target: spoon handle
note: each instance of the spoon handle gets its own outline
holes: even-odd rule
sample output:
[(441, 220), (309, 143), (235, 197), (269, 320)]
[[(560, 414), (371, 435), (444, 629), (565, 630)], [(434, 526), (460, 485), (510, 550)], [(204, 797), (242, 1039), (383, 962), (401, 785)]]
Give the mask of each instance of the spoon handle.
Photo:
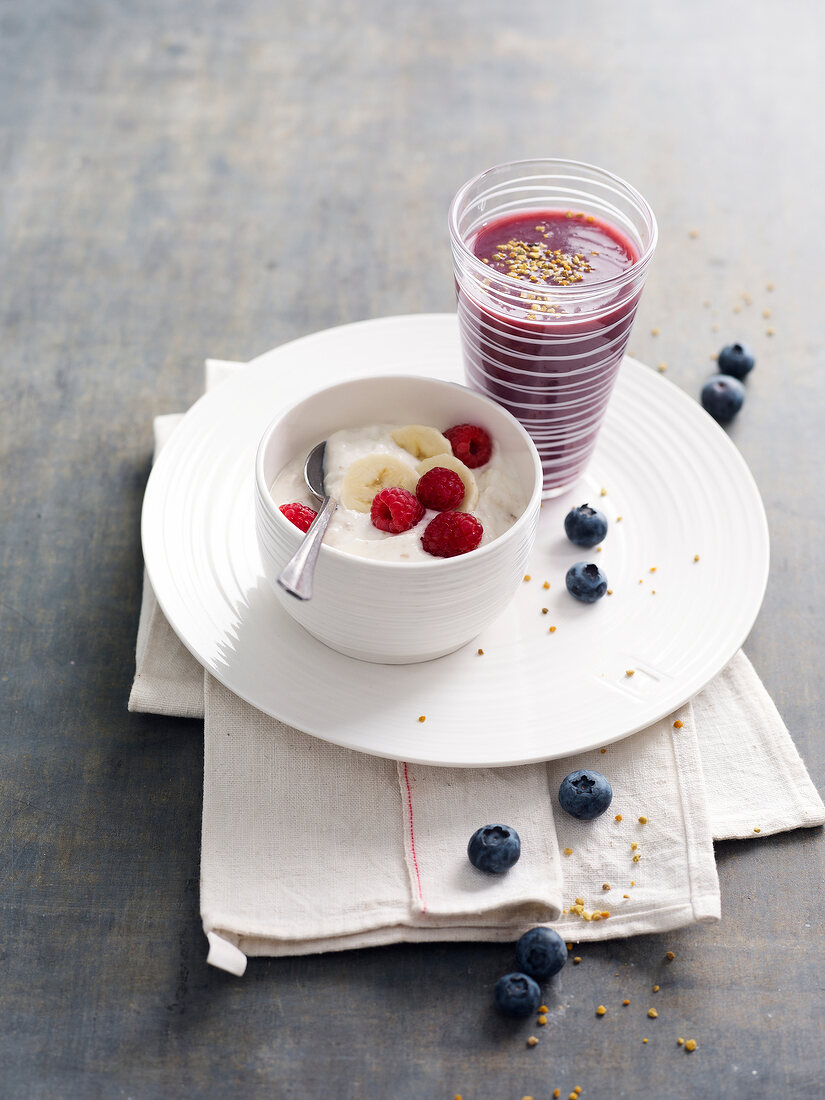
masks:
[(308, 600), (312, 598), (314, 570), (323, 538), (330, 520), (336, 508), (336, 500), (326, 497), (320, 512), (309, 528), (299, 548), (283, 568), (277, 579), (279, 586), (292, 595), (301, 600)]

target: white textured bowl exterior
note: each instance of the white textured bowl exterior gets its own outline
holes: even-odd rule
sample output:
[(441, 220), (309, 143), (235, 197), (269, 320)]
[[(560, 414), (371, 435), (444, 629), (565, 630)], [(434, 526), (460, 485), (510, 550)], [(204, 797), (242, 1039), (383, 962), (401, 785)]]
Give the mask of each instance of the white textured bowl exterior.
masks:
[[(510, 415), (488, 399), (454, 383), (420, 377), (392, 376), (351, 380), (317, 392), (277, 418), (265, 432), (258, 451), (255, 473), (255, 516), (257, 540), (265, 574), (286, 612), (312, 635), (339, 653), (373, 663), (404, 664), (425, 661), (453, 652), (476, 636), (505, 609), (523, 578), (537, 529), (541, 489), (541, 470), (537, 451), (526, 433)], [(337, 430), (382, 422), (448, 424), (470, 422), (484, 426), (512, 465), (530, 500), (524, 512), (505, 534), (467, 555), (421, 562), (389, 562), (363, 558), (323, 545), (316, 566), (313, 599), (301, 602), (276, 585), (280, 571), (301, 543), (302, 533), (281, 514), (268, 489), (285, 464)]]

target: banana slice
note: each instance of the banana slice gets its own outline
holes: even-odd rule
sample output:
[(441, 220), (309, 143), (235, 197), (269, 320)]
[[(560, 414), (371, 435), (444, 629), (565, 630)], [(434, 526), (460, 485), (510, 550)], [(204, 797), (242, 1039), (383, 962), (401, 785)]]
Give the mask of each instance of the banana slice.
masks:
[(421, 460), (443, 453), (452, 453), (451, 445), (449, 441), (443, 434), (433, 427), (414, 424), (395, 429), (391, 434), (394, 441), (417, 459)]
[(418, 474), (422, 475), (434, 467), (442, 467), (452, 470), (458, 474), (465, 486), (465, 496), (457, 511), (471, 512), (478, 502), (479, 492), (474, 474), (468, 467), (451, 453), (442, 453), (426, 459), (418, 464)]
[(340, 486), (340, 502), (346, 508), (361, 512), (369, 512), (375, 495), (383, 488), (394, 486), (405, 488), (414, 494), (419, 477), (414, 468), (402, 460), (391, 455), (376, 452), (356, 460), (347, 469)]

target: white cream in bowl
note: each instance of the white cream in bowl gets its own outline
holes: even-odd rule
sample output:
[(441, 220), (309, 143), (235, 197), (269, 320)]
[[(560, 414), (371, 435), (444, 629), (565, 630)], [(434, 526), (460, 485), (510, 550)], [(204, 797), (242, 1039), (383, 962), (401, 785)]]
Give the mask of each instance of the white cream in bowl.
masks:
[[(369, 513), (343, 506), (341, 488), (348, 469), (358, 460), (372, 454), (386, 454), (405, 464), (413, 481), (417, 480), (419, 459), (394, 441), (391, 433), (403, 425), (377, 424), (333, 432), (328, 438), (325, 456), (325, 486), (327, 493), (339, 502), (324, 539), (326, 545), (360, 557), (393, 562), (430, 562), (438, 560), (423, 550), (421, 537), (427, 525), (438, 512), (426, 510), (424, 517), (410, 530), (395, 535), (377, 528), (372, 523)], [(533, 486), (520, 485), (513, 461), (503, 454), (493, 438), (493, 451), (489, 462), (471, 471), (478, 487), (478, 500), (470, 510), (483, 526), (482, 547), (496, 539), (510, 529), (527, 506)], [(292, 502), (298, 502), (317, 509), (318, 503), (308, 491), (303, 479), (304, 452), (294, 456), (278, 474), (269, 488), (276, 507)]]

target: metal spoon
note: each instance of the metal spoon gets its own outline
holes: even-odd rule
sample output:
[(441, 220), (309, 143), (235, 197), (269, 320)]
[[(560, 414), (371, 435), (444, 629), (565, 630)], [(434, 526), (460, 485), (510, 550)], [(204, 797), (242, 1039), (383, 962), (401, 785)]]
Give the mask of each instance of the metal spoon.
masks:
[(336, 501), (324, 493), (324, 464), (326, 440), (311, 449), (304, 466), (304, 479), (309, 489), (322, 503), (321, 509), (309, 528), (299, 548), (282, 570), (277, 579), (279, 586), (298, 599), (309, 600), (312, 596), (314, 571), (324, 534), (337, 505)]

